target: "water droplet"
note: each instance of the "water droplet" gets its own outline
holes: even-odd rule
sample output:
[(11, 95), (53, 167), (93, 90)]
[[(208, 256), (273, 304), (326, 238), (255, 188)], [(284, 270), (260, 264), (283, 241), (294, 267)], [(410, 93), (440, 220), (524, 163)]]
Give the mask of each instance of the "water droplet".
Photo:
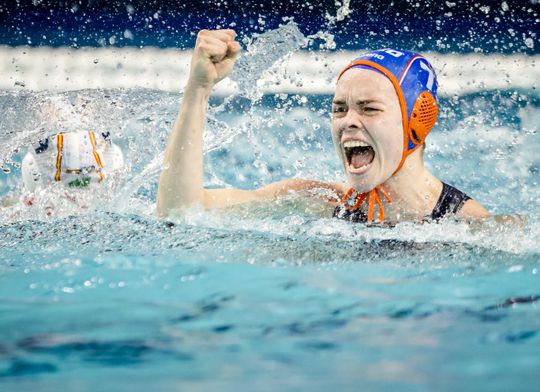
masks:
[(523, 270), (523, 266), (521, 265), (515, 265), (508, 268), (507, 272), (511, 273), (515, 272), (519, 272)]
[(128, 29), (126, 29), (123, 34), (124, 38), (128, 39), (133, 40), (134, 36), (132, 32)]

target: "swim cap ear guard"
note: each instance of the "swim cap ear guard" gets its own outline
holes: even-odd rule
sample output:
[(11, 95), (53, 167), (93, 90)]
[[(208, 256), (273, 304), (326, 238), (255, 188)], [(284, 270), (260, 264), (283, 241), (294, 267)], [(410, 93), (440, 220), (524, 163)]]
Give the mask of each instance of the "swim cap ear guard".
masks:
[(410, 135), (411, 139), (417, 144), (423, 144), (428, 134), (434, 126), (438, 115), (437, 100), (430, 92), (426, 91), (419, 95), (413, 107), (409, 121)]
[(427, 136), (435, 124), (438, 115), (437, 98), (437, 89), (438, 85), (435, 72), (429, 62), (419, 54), (407, 51), (392, 49), (384, 49), (368, 53), (356, 59), (345, 68), (338, 77), (338, 81), (346, 71), (352, 68), (361, 68), (370, 69), (385, 75), (391, 82), (398, 96), (402, 115), (403, 133), (403, 153), (401, 161), (394, 173), (400, 170), (407, 156), (424, 143)]

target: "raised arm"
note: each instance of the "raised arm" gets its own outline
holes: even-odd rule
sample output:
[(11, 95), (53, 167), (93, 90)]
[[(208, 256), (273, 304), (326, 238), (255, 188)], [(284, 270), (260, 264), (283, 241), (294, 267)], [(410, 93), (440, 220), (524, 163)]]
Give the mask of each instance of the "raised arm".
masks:
[(236, 33), (232, 30), (221, 30), (213, 31), (203, 30), (198, 33), (191, 63), (191, 69), (178, 116), (174, 124), (165, 153), (163, 169), (160, 178), (157, 199), (157, 211), (159, 215), (166, 216), (173, 210), (180, 210), (198, 203), (204, 203), (203, 176), (203, 133), (209, 97), (213, 86), (228, 75), (232, 70), (241, 45), (235, 41)]
[(344, 184), (329, 184), (316, 181), (297, 179), (291, 179), (268, 185), (257, 190), (221, 189), (204, 190), (203, 185), (203, 133), (209, 96), (214, 85), (231, 73), (240, 48), (239, 43), (235, 41), (236, 33), (232, 30), (221, 30), (213, 31), (203, 30), (198, 35), (192, 59), (190, 73), (178, 116), (172, 130), (165, 153), (163, 168), (160, 179), (157, 198), (157, 211), (159, 216), (168, 216), (174, 211), (179, 211), (197, 204), (207, 208), (222, 208), (241, 203), (267, 199), (274, 199), (290, 192), (317, 189), (330, 190), (330, 197), (327, 192), (320, 197), (331, 202), (337, 200), (344, 191)]

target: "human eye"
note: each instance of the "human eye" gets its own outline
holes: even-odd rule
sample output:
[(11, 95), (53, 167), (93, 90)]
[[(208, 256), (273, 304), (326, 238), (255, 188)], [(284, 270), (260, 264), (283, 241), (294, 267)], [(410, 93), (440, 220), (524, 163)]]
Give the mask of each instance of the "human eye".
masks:
[(382, 111), (379, 107), (373, 106), (365, 106), (363, 109), (364, 112), (368, 114), (375, 114)]
[(332, 108), (332, 112), (335, 114), (344, 113), (347, 111), (347, 107), (344, 105), (338, 105), (334, 104)]

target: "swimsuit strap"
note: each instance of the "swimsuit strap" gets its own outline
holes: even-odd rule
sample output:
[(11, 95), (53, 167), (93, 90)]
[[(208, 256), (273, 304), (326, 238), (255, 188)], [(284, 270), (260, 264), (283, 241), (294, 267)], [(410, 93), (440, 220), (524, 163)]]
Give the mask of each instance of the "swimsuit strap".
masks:
[(437, 221), (446, 216), (451, 214), (455, 214), (462, 208), (466, 201), (472, 199), (467, 195), (458, 189), (443, 182), (443, 188), (440, 195), (438, 200), (432, 212), (431, 217), (432, 220)]

